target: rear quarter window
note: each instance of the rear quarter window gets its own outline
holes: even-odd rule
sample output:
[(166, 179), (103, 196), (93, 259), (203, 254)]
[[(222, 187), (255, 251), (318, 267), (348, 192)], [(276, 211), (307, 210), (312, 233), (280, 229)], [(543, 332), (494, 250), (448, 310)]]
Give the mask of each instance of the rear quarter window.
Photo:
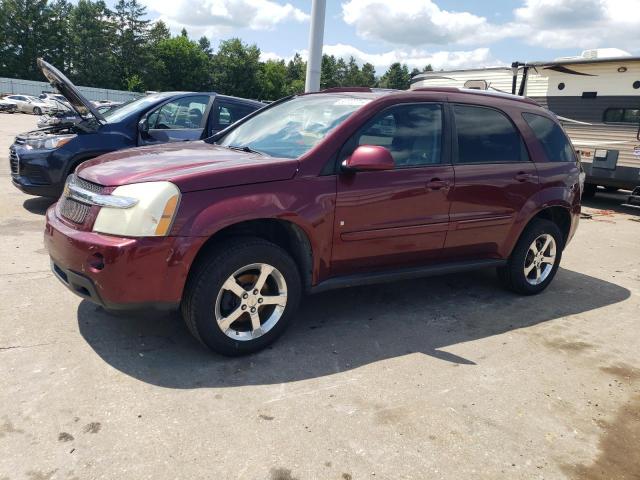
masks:
[(571, 144), (562, 129), (557, 123), (546, 117), (531, 113), (523, 113), (522, 116), (526, 122), (533, 131), (539, 142), (541, 143), (549, 161), (556, 162), (573, 162), (577, 160)]

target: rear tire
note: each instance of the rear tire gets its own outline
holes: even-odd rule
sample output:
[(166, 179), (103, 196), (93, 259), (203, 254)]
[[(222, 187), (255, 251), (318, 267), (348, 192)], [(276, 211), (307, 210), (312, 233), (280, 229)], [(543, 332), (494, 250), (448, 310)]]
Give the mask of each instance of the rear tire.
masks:
[(594, 197), (597, 191), (597, 185), (593, 184), (585, 184), (584, 187), (582, 194), (582, 198), (588, 199)]
[(181, 307), (183, 318), (193, 336), (211, 350), (224, 355), (233, 356), (248, 354), (262, 349), (275, 341), (292, 322), (301, 297), (301, 281), (297, 266), (291, 257), (279, 246), (260, 238), (235, 237), (205, 254), (193, 268), (186, 286)]
[(531, 295), (540, 293), (550, 284), (554, 277), (560, 264), (564, 242), (563, 235), (556, 224), (548, 220), (536, 218), (531, 221), (522, 234), (510, 256), (507, 265), (498, 269), (498, 277), (506, 288), (523, 295)]

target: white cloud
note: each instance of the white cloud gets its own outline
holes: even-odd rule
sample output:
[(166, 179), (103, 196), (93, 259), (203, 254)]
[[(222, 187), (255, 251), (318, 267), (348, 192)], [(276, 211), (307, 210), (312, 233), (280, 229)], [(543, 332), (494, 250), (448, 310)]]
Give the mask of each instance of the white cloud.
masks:
[(308, 20), (309, 15), (289, 3), (282, 3), (270, 0), (141, 0), (152, 12), (156, 12), (173, 30), (179, 30), (183, 27), (187, 28), (191, 36), (205, 35), (210, 36), (228, 34), (239, 28), (248, 28), (254, 30), (272, 30), (277, 24), (287, 21), (293, 21), (302, 22)]
[(637, 18), (637, 14), (640, 10), (640, 0), (525, 0), (524, 6), (514, 10), (516, 28), (526, 43), (552, 48), (566, 48), (571, 45), (580, 48), (613, 47), (634, 50), (640, 49), (640, 23)]
[[(374, 65), (377, 74), (382, 75), (392, 63), (399, 62), (407, 65), (410, 69), (415, 67), (421, 69), (430, 63), (435, 70), (446, 69), (456, 69), (504, 65), (504, 63), (494, 58), (488, 48), (482, 48), (466, 51), (444, 51), (430, 52), (420, 49), (395, 49), (380, 53), (367, 53), (351, 45), (343, 44), (323, 45), (323, 54), (331, 55), (348, 61), (350, 57), (354, 57), (358, 64), (370, 63)], [(283, 59), (288, 62), (294, 56), (283, 57), (270, 52), (263, 54), (262, 60), (273, 59)], [(298, 51), (305, 61), (308, 57), (308, 50)]]
[(270, 60), (281, 60), (284, 58), (279, 55), (273, 52), (265, 52), (261, 51), (260, 57), (260, 61), (265, 62), (269, 61)]
[(444, 10), (431, 0), (349, 0), (342, 4), (342, 16), (346, 23), (354, 26), (359, 36), (373, 40), (382, 40), (392, 44), (413, 46), (449, 44), (475, 44), (497, 40), (509, 35), (508, 30), (489, 23), (486, 18), (467, 12), (457, 12)]
[(631, 50), (640, 50), (640, 23), (636, 17), (640, 9), (640, 0), (524, 0), (519, 8), (513, 9), (513, 19), (499, 23), (491, 23), (484, 17), (468, 12), (447, 11), (439, 7), (435, 0), (347, 0), (342, 3), (342, 18), (349, 25), (354, 26), (358, 35), (364, 39), (380, 41), (405, 48), (432, 45), (462, 45), (485, 46), (497, 41), (507, 39), (518, 39), (530, 44), (552, 49), (576, 48), (576, 55), (581, 48), (615, 47)]

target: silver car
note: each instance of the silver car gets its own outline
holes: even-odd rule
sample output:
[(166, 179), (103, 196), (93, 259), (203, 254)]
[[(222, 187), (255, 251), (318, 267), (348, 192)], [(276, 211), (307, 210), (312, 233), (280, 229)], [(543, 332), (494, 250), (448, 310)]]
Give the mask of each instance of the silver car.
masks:
[(17, 105), (17, 111), (36, 115), (40, 115), (51, 112), (52, 108), (51, 104), (36, 97), (25, 95), (6, 95), (5, 99)]

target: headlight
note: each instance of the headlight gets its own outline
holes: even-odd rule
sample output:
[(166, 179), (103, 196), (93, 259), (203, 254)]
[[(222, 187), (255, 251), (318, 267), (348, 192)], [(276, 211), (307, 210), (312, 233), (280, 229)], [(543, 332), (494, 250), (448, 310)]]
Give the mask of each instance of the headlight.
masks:
[(55, 149), (59, 148), (73, 139), (77, 135), (62, 135), (58, 136), (54, 136), (32, 139), (27, 140), (25, 147), (28, 149)]
[(176, 214), (180, 199), (180, 191), (175, 185), (169, 182), (149, 182), (119, 186), (110, 195), (116, 199), (120, 197), (138, 200), (135, 204), (128, 208), (117, 208), (104, 206), (100, 209), (93, 227), (93, 231), (103, 233), (122, 236), (140, 237), (145, 236), (166, 236), (169, 232)]

